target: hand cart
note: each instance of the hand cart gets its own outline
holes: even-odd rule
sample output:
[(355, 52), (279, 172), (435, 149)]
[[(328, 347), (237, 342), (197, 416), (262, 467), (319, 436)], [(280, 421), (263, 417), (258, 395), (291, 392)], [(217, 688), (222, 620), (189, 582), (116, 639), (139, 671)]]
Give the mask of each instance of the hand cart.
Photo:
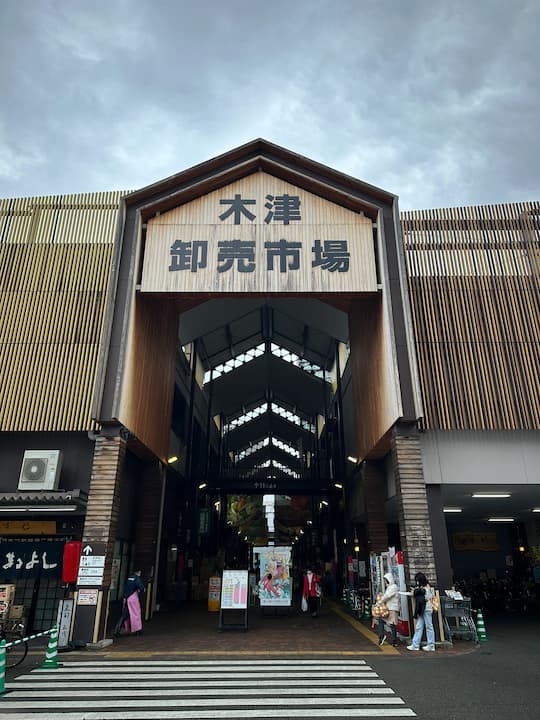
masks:
[(464, 598), (459, 600), (441, 595), (440, 597), (444, 628), (451, 643), (454, 638), (469, 640), (473, 640), (478, 645), (478, 637), (476, 627), (472, 617), (471, 598)]

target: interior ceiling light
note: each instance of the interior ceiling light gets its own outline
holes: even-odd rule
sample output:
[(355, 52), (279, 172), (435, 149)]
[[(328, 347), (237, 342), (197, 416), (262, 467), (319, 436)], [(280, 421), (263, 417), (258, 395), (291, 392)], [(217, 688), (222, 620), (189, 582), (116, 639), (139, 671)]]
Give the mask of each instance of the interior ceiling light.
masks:
[(348, 460), (352, 463), (355, 464), (358, 462), (358, 458), (353, 456), (348, 456), (347, 459)]
[(488, 522), (514, 522), (515, 519), (510, 517), (490, 517), (492, 518), (488, 518)]
[(328, 502), (325, 500), (321, 500), (321, 504), (325, 506), (328, 506)]
[(462, 508), (452, 507), (444, 507), (443, 510), (444, 513), (460, 513), (462, 512)]
[(45, 506), (34, 506), (12, 507), (1, 507), (0, 512), (14, 512), (18, 513), (27, 512), (70, 512), (75, 511), (78, 509), (76, 505), (55, 505), (49, 506), (43, 505)]
[(335, 484), (334, 482), (334, 486), (339, 489), (343, 489), (343, 485), (340, 483), (336, 482)]
[(205, 482), (202, 483), (198, 485), (198, 487), (199, 490), (203, 489), (207, 487), (207, 483)]
[(511, 497), (511, 493), (490, 493), (488, 492), (484, 493), (481, 492), (477, 493), (473, 493), (472, 496), (474, 498), (507, 498)]
[(178, 457), (175, 455), (170, 457), (169, 457), (167, 462), (169, 463), (167, 464), (172, 464), (178, 461)]
[(540, 508), (534, 508), (533, 507), (532, 512), (536, 513), (540, 513)]

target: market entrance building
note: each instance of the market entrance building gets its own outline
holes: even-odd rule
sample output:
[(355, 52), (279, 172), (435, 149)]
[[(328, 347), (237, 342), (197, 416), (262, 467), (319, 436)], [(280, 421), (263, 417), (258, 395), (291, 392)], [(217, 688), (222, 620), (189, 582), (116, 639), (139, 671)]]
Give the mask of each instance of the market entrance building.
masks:
[[(135, 556), (145, 575), (152, 576), (161, 561), (156, 550), (163, 516), (164, 472), (168, 457), (183, 457), (190, 520), (180, 520), (181, 537), (175, 542), (185, 570), (193, 568), (201, 552), (199, 516), (224, 506), (233, 494), (305, 497), (282, 540), (289, 542), (309, 528), (318, 538), (308, 552), (310, 562), (344, 564), (354, 539), (342, 531), (343, 491), (359, 504), (363, 501), (348, 489), (348, 479), (362, 475), (372, 502), (364, 511), (375, 532), (361, 531), (364, 548), (382, 550), (389, 547), (384, 507), (388, 473), (399, 485), (399, 525), (411, 573), (421, 569), (435, 576), (432, 540), (416, 423), (422, 417), (396, 197), (260, 141), (127, 197), (118, 244), (118, 285), (107, 311), (112, 333), (101, 359), (101, 392), (96, 395), (95, 418), (103, 429), (96, 445), (83, 544), (105, 543), (104, 594), (112, 571), (126, 449), (147, 458), (141, 489), (146, 516), (135, 540)], [(175, 407), (175, 382), (180, 361), (190, 364), (188, 424), (185, 434), (174, 432), (184, 410)], [(255, 527), (240, 529), (247, 539), (264, 541), (268, 528), (257, 527), (256, 510), (252, 507)], [(304, 423), (299, 433), (280, 429), (294, 424), (282, 416), (288, 411)], [(261, 412), (257, 421), (234, 427), (247, 412)], [(331, 514), (325, 522), (312, 515), (313, 505)], [(78, 608), (77, 620), (85, 614), (93, 618), (93, 607)], [(322, 534), (327, 556), (321, 556)], [(150, 506), (146, 498), (162, 499)]]
[[(148, 588), (146, 613), (207, 597), (209, 576), (226, 568), (253, 568), (253, 546), (274, 543), (293, 547), (293, 573), (310, 564), (329, 572), (335, 590), (365, 580), (370, 555), (393, 547), (402, 551), (408, 580), (419, 570), (444, 589), (456, 579), (485, 573), (504, 578), (509, 556), (516, 570), (530, 571), (540, 539), (537, 508), (540, 412), (539, 401), (538, 207), (535, 203), (400, 214), (396, 196), (262, 140), (258, 140), (136, 192), (1, 201), (4, 335), (0, 360), (6, 391), (1, 413), (3, 475), (0, 496), (2, 581), (16, 582), (20, 604), (30, 605), (35, 630), (54, 619), (55, 601), (68, 593), (74, 597), (73, 638), (89, 641), (106, 637), (128, 570), (140, 568)], [(62, 546), (75, 540), (90, 557), (73, 577), (62, 564)], [(488, 527), (489, 516), (502, 515), (495, 499), (471, 499), (480, 492), (507, 496), (512, 525)], [(24, 473), (49, 462), (53, 479), (42, 484)]]

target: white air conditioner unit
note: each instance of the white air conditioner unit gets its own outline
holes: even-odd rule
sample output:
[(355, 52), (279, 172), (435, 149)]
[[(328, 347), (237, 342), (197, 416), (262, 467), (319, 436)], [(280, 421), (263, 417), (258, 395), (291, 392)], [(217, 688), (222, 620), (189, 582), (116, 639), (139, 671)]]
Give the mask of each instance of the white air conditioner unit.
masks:
[(62, 459), (62, 452), (59, 450), (26, 450), (24, 454), (18, 485), (18, 490), (27, 491), (52, 490), (57, 490), (59, 482)]

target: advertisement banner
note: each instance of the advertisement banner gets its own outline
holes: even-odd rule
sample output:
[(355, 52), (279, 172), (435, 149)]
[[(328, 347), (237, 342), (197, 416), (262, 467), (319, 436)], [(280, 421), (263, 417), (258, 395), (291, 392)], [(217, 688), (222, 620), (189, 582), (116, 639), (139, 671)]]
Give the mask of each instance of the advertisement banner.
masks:
[(247, 609), (248, 587), (248, 570), (223, 570), (221, 598), (221, 609)]
[(259, 556), (260, 579), (259, 584), (259, 598), (261, 607), (268, 606), (290, 606), (292, 593), (290, 575), (291, 547), (254, 547), (254, 554)]

